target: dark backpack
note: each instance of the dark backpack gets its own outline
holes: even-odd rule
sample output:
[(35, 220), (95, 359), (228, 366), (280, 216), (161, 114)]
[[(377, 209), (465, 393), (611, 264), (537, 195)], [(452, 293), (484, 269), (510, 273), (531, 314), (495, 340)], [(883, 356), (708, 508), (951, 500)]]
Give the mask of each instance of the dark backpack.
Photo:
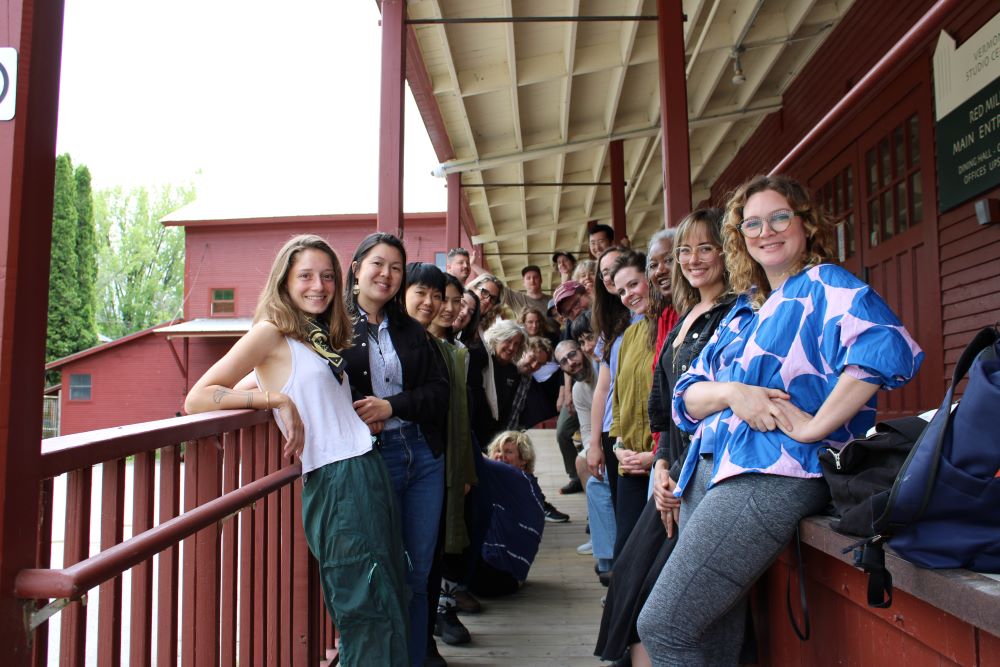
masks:
[(928, 422), (918, 417), (906, 417), (875, 424), (876, 433), (866, 438), (851, 441), (840, 450), (825, 448), (818, 453), (823, 474), (830, 488), (833, 507), (839, 518), (832, 523), (833, 529), (841, 533), (859, 537), (872, 537), (877, 534), (875, 523), (885, 512), (891, 490), (901, 467)]
[[(885, 566), (884, 543), (889, 542), (898, 555), (918, 565), (933, 568), (966, 568), (992, 572), (1000, 568), (1000, 450), (1000, 431), (994, 426), (1000, 397), (1000, 332), (989, 326), (980, 331), (962, 353), (955, 368), (951, 384), (938, 411), (921, 432), (900, 465), (887, 493), (881, 486), (869, 498), (851, 501), (845, 507), (849, 523), (840, 522), (836, 528), (865, 538), (844, 551), (854, 550), (855, 564), (868, 574), (868, 605), (887, 608), (892, 604), (892, 578)], [(877, 471), (871, 475), (884, 480), (898, 460), (899, 452), (881, 452), (872, 461)], [(836, 458), (829, 452), (821, 453), (825, 475), (833, 488), (846, 486), (837, 474), (827, 474), (827, 464)], [(971, 378), (959, 406), (952, 411), (955, 387), (969, 374)], [(913, 433), (906, 425), (893, 436), (899, 449)], [(838, 454), (843, 468), (847, 448), (866, 441), (852, 441)], [(903, 420), (893, 420), (894, 427)]]

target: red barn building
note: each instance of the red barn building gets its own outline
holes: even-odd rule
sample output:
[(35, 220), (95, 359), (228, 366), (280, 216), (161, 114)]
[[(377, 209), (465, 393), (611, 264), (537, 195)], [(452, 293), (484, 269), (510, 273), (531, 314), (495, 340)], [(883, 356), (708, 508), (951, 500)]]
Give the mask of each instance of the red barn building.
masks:
[[(189, 387), (249, 328), (259, 295), (276, 252), (293, 234), (316, 233), (331, 243), (345, 268), (359, 242), (376, 228), (376, 214), (353, 214), (244, 218), (209, 218), (196, 216), (192, 205), (167, 216), (161, 224), (185, 228), (185, 271), (183, 320), (159, 325), (49, 363), (46, 369), (62, 371), (60, 435), (178, 416)], [(445, 253), (445, 213), (415, 213), (406, 215), (404, 238), (409, 261), (438, 262), (442, 267)], [(463, 229), (461, 239), (464, 246), (472, 247)]]

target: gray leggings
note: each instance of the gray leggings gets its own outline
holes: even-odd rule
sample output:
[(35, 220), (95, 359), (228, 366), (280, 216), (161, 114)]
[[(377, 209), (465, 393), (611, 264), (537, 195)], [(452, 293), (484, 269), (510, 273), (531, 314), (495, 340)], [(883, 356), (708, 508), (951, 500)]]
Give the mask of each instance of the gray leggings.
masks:
[(725, 480), (706, 492), (712, 469), (711, 460), (700, 460), (694, 476), (687, 486), (681, 508), (679, 539), (647, 599), (637, 621), (638, 632), (654, 666), (736, 665), (744, 634), (747, 591), (787, 545), (800, 519), (823, 509), (828, 500), (828, 487), (822, 478), (795, 478), (763, 474), (743, 474)]

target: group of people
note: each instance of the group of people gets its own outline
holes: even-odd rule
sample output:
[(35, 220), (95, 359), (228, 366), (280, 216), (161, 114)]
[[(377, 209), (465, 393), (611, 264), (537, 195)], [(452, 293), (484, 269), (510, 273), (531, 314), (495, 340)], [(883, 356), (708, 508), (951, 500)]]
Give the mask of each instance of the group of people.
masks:
[(747, 590), (783, 549), (802, 517), (820, 510), (828, 500), (817, 457), (820, 446), (841, 446), (874, 424), (875, 392), (908, 382), (924, 355), (885, 303), (870, 287), (834, 264), (833, 226), (802, 186), (789, 178), (760, 176), (737, 188), (724, 209), (699, 209), (651, 238), (645, 253), (615, 241), (610, 226), (591, 228), (589, 261), (560, 250), (551, 258), (561, 280), (551, 297), (543, 293), (540, 267), (524, 267), (524, 293), (509, 288), (462, 248), (450, 250), (445, 272), (428, 263), (407, 263), (403, 242), (390, 234), (374, 233), (361, 242), (345, 272), (331, 246), (315, 235), (290, 239), (274, 262), (250, 330), (189, 392), (187, 412), (229, 408), (270, 409), (285, 437), (285, 455), (302, 459), (303, 521), (310, 549), (320, 563), (324, 599), (341, 633), (342, 664), (442, 665), (433, 636), (455, 644), (470, 640), (455, 611), (477, 612), (480, 596), (510, 594), (524, 583), (546, 522), (569, 520), (546, 500), (533, 474), (535, 453), (524, 430), (552, 418), (568, 481), (561, 493), (586, 492), (589, 539), (578, 551), (594, 556), (596, 574), (608, 588), (595, 654), (621, 665), (737, 664), (753, 642), (747, 628)]

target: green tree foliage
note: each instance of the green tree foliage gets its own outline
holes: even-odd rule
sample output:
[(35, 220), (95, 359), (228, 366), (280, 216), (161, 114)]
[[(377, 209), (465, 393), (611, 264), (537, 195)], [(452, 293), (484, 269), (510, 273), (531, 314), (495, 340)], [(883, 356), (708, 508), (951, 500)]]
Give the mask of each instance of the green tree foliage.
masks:
[(53, 208), (52, 239), (49, 289), (47, 342), (46, 355), (47, 361), (64, 357), (86, 347), (79, 344), (79, 320), (78, 316), (80, 305), (77, 250), (77, 236), (78, 220), (76, 186), (71, 158), (66, 154), (57, 156)]
[(93, 346), (97, 343), (95, 311), (96, 307), (97, 253), (93, 207), (93, 199), (90, 170), (84, 165), (79, 165), (75, 171), (77, 226), (76, 247), (79, 306), (77, 318), (79, 322), (78, 343), (81, 349)]
[(167, 321), (179, 315), (182, 303), (184, 263), (184, 237), (180, 228), (163, 226), (158, 222), (164, 216), (196, 198), (193, 186), (154, 188), (137, 187), (125, 192), (121, 187), (97, 191), (94, 200), (99, 253), (97, 322), (100, 332), (115, 338)]

